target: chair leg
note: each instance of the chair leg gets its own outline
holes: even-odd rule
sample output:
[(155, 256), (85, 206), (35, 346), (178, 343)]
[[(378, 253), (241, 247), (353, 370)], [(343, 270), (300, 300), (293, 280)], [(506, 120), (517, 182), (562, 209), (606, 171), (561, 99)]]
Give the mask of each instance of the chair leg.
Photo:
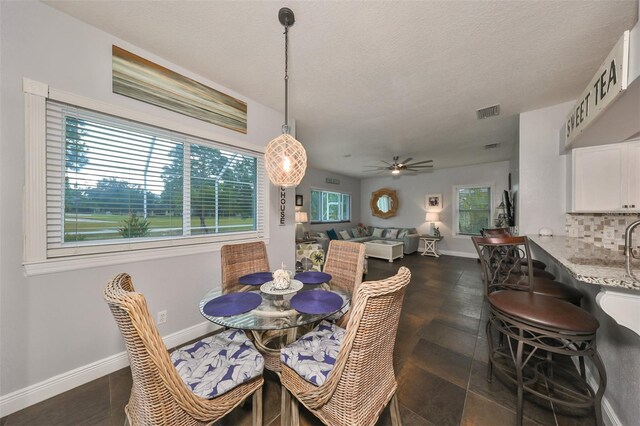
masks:
[(517, 346), (516, 362), (515, 369), (516, 367), (517, 383), (517, 416), (516, 421), (517, 426), (522, 426), (523, 420), (524, 391), (523, 378), (523, 367), (522, 363), (523, 357), (523, 342), (519, 340)]
[(295, 396), (291, 396), (291, 415), (290, 413), (291, 421), (291, 426), (299, 426), (299, 404), (297, 399)]
[(397, 393), (394, 393), (394, 394), (391, 399), (390, 404), (390, 410), (391, 422), (392, 426), (402, 426), (402, 421), (400, 413), (399, 406), (397, 399)]
[(262, 426), (263, 420), (262, 394), (262, 393), (262, 386), (256, 390), (253, 394), (252, 401), (252, 426)]
[(488, 320), (486, 326), (486, 331), (488, 346), (488, 353), (489, 351), (488, 357), (487, 382), (491, 383), (493, 374), (493, 364), (491, 359), (493, 352), (493, 343), (491, 331), (491, 322), (492, 321)]
[(291, 395), (284, 385), (280, 385), (282, 386), (281, 402), (281, 426), (290, 426), (290, 421), (289, 416), (290, 418), (291, 404)]

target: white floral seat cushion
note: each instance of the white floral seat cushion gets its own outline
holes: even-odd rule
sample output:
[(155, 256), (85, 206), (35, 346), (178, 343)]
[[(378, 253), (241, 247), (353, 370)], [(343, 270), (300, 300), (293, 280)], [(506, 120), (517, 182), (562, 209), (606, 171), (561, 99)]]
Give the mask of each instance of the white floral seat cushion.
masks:
[(192, 344), (176, 350), (170, 354), (172, 362), (183, 380), (193, 393), (205, 399), (210, 399), (222, 394), (262, 374), (264, 365), (264, 359), (243, 331), (230, 329)]
[(325, 383), (335, 364), (337, 356), (345, 336), (345, 330), (333, 324), (323, 320), (315, 329), (301, 337), (300, 339), (281, 350), (281, 361), (295, 371), (304, 379), (314, 385), (319, 386)]

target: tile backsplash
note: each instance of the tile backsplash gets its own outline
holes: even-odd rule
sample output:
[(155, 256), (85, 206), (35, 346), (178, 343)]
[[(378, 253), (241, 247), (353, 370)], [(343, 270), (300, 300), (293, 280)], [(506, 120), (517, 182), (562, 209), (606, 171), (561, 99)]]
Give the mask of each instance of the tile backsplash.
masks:
[[(595, 213), (583, 214), (571, 213), (566, 215), (566, 235), (570, 237), (576, 237), (600, 247), (608, 248), (613, 250), (624, 251), (624, 231), (627, 226), (640, 218), (640, 214), (610, 213)], [(634, 243), (640, 242), (640, 235), (635, 238)]]

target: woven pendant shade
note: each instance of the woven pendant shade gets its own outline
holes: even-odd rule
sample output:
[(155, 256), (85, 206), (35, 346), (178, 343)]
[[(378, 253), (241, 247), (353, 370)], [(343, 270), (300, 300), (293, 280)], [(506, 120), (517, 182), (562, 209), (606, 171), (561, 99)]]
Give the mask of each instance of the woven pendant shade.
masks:
[(286, 187), (293, 187), (298, 185), (305, 175), (307, 160), (306, 152), (302, 144), (289, 134), (284, 133), (268, 143), (265, 153), (265, 165), (268, 176), (271, 182), (275, 185)]

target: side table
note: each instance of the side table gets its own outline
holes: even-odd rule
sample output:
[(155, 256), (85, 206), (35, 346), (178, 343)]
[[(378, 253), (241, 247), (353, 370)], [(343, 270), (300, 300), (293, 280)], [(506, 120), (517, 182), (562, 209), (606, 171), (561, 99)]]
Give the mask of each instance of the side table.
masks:
[(421, 235), (420, 240), (424, 242), (424, 248), (421, 254), (423, 256), (431, 256), (438, 257), (440, 256), (438, 252), (437, 246), (439, 241), (443, 239), (443, 236)]

